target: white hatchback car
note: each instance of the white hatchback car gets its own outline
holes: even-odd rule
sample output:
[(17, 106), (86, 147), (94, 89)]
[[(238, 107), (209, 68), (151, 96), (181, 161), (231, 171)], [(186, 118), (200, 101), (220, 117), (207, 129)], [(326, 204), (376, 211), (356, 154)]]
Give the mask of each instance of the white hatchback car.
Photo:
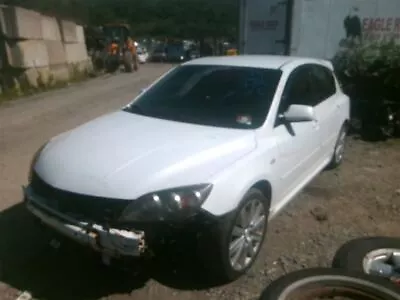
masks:
[(98, 118), (53, 138), (38, 150), (32, 161), (29, 184), (24, 190), (27, 208), (44, 223), (62, 233), (103, 253), (103, 257), (140, 256), (173, 236), (171, 232), (178, 233), (184, 242), (190, 237), (196, 240), (200, 255), (214, 271), (231, 280), (243, 274), (253, 263), (261, 248), (269, 219), (273, 217), (309, 182), (324, 168), (338, 166), (342, 161), (349, 114), (349, 99), (341, 90), (330, 62), (317, 59), (276, 56), (232, 56), (202, 58), (185, 63), (172, 69), (156, 81), (123, 109)]

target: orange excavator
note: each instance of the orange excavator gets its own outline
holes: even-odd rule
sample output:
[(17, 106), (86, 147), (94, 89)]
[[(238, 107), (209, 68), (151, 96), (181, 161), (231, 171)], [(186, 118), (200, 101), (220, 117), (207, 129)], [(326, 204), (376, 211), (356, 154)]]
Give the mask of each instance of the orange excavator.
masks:
[(116, 71), (122, 63), (126, 72), (132, 72), (138, 70), (137, 56), (136, 47), (137, 45), (133, 39), (131, 35), (130, 25), (123, 23), (113, 23), (111, 24), (106, 24), (102, 26), (102, 30), (105, 37), (106, 45), (106, 49), (105, 66), (107, 71), (112, 72)]

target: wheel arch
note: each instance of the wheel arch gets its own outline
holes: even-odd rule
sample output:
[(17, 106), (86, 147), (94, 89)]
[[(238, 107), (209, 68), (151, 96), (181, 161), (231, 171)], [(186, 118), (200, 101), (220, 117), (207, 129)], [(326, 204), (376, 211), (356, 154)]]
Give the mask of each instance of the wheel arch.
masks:
[(350, 120), (349, 119), (345, 119), (342, 126), (343, 126), (347, 129), (345, 130), (348, 130), (350, 126)]
[(268, 206), (270, 207), (272, 202), (273, 192), (273, 185), (271, 181), (266, 179), (263, 175), (263, 177), (256, 176), (253, 180), (249, 180), (245, 183), (240, 181), (238, 185), (233, 185), (228, 191), (228, 197), (231, 196), (232, 201), (227, 201), (221, 205), (220, 199), (221, 195), (225, 196), (226, 190), (226, 186), (224, 185), (221, 187), (216, 186), (215, 194), (211, 193), (211, 199), (207, 199), (203, 205), (203, 209), (216, 216), (221, 216), (227, 214), (236, 210), (240, 206), (246, 195), (252, 188), (259, 189), (268, 201)]
[(271, 205), (272, 195), (272, 186), (270, 182), (268, 180), (264, 179), (262, 180), (260, 180), (253, 184), (250, 189), (253, 188), (259, 189), (261, 191), (268, 201), (268, 205)]
[(276, 180), (272, 171), (269, 167), (267, 169), (264, 164), (260, 164), (261, 151), (247, 156), (231, 168), (227, 168), (224, 173), (220, 173), (211, 180), (214, 186), (210, 195), (201, 207), (215, 216), (220, 216), (233, 211), (239, 207), (245, 196), (251, 188), (258, 188), (268, 200), (270, 205), (273, 203), (275, 180)]
[(252, 189), (258, 189), (265, 197), (267, 201), (268, 209), (270, 210), (272, 199), (272, 184), (266, 179), (260, 179), (256, 181), (247, 185), (247, 188), (243, 188), (240, 199), (237, 203), (234, 209), (237, 209), (245, 199), (246, 196), (248, 192)]

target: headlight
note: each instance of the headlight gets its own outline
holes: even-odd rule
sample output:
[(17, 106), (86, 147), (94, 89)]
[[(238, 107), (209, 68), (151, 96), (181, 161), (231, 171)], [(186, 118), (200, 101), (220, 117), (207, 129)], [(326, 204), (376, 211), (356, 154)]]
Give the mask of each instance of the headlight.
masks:
[(32, 180), (33, 170), (36, 163), (40, 155), (40, 154), (47, 144), (48, 143), (45, 143), (37, 150), (33, 156), (29, 167), (28, 180), (29, 184)]
[(180, 56), (180, 59), (183, 60), (184, 58), (184, 56)]
[(206, 199), (210, 193), (212, 188), (212, 184), (199, 184), (201, 185), (189, 186), (165, 190), (145, 195), (136, 200), (132, 201), (123, 212), (120, 221), (123, 222), (139, 222), (162, 221), (168, 221), (183, 220), (194, 215)]

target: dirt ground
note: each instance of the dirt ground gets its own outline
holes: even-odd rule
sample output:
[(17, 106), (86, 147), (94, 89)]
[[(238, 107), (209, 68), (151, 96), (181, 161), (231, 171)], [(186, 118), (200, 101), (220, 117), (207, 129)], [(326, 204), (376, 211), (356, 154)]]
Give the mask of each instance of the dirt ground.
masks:
[(249, 273), (235, 282), (224, 286), (213, 286), (213, 282), (207, 282), (198, 266), (173, 261), (167, 266), (138, 264), (131, 273), (107, 269), (99, 264), (98, 257), (72, 243), (63, 243), (58, 250), (49, 246), (49, 236), (39, 229), (21, 205), (21, 185), (26, 184), (28, 167), (34, 151), (52, 136), (81, 124), (106, 112), (117, 109), (125, 104), (159, 75), (168, 69), (169, 65), (155, 65), (149, 64), (141, 68), (139, 73), (103, 77), (58, 91), (54, 91), (0, 106), (0, 221), (0, 299), (8, 300), (15, 299), (21, 291), (28, 291), (37, 299), (66, 299), (70, 300), (103, 299), (133, 299), (137, 300), (168, 299), (192, 300), (199, 299), (255, 299), (270, 281), (287, 272), (305, 267), (329, 265), (334, 252), (342, 243), (352, 238), (369, 235), (400, 236), (398, 216), (400, 209), (400, 143), (396, 141), (371, 144), (349, 137), (345, 162), (338, 171), (326, 171), (313, 181), (270, 225), (266, 243), (258, 260)]

